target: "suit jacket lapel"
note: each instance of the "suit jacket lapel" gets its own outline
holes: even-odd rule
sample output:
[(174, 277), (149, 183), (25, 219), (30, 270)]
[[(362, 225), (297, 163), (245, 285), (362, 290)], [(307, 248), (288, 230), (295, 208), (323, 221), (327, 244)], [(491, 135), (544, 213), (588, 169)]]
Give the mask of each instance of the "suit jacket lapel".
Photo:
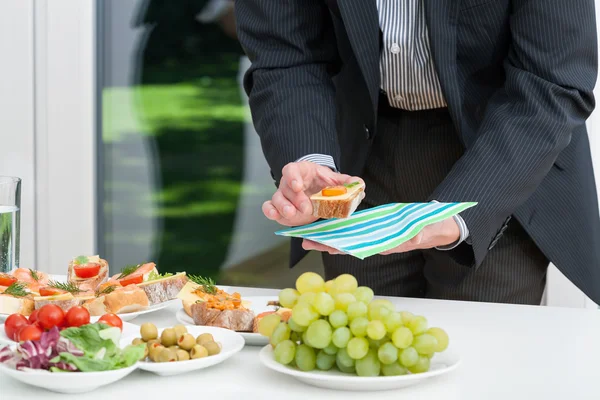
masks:
[(460, 1), (458, 0), (424, 0), (425, 10), (432, 55), (438, 74), (441, 86), (451, 115), (459, 134), (462, 130), (460, 126), (461, 103), (460, 94), (458, 90), (456, 64), (456, 50), (457, 46), (456, 39), (456, 26)]
[(380, 77), (379, 64), (380, 51), (379, 44), (379, 17), (375, 0), (337, 0), (338, 6), (346, 27), (349, 38), (358, 62), (366, 81), (369, 91), (374, 111), (377, 109), (379, 96)]

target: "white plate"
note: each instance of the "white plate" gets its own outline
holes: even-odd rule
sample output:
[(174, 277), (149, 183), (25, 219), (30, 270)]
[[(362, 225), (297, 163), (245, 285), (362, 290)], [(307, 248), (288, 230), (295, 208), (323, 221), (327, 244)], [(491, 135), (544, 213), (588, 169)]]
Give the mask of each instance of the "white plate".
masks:
[[(257, 315), (263, 312), (269, 311), (273, 311), (275, 308), (271, 306), (267, 306), (268, 301), (277, 301), (277, 296), (249, 296), (243, 298), (243, 301), (250, 303), (249, 308)], [(246, 344), (250, 346), (264, 346), (269, 344), (269, 338), (256, 333), (248, 332), (238, 332), (244, 339)], [(176, 316), (178, 321), (185, 325), (195, 325), (193, 320), (182, 308), (177, 311)]]
[(286, 375), (291, 376), (300, 381), (309, 385), (328, 389), (350, 391), (379, 391), (397, 389), (422, 383), (432, 377), (448, 373), (458, 367), (460, 363), (460, 359), (450, 348), (442, 353), (435, 355), (431, 362), (431, 370), (425, 373), (385, 377), (361, 377), (336, 371), (320, 371), (304, 372), (292, 367), (283, 365), (275, 361), (272, 346), (266, 346), (260, 351), (259, 355), (261, 362), (268, 368)]
[(73, 394), (90, 392), (102, 386), (108, 385), (117, 381), (125, 377), (135, 370), (139, 366), (136, 364), (127, 368), (112, 371), (96, 372), (53, 373), (43, 370), (19, 371), (0, 364), (0, 373), (4, 374), (23, 383), (51, 391), (59, 393)]
[[(131, 323), (123, 322), (123, 327), (122, 334), (122, 338), (129, 337), (136, 335), (139, 335), (140, 327)], [(0, 323), (0, 345), (13, 345), (16, 343), (9, 339), (5, 332), (4, 325)], [(96, 321), (91, 321), (94, 322)]]
[[(142, 361), (138, 364), (139, 369), (151, 372), (161, 376), (170, 376), (182, 374), (206, 368), (221, 363), (239, 352), (244, 346), (244, 339), (237, 333), (233, 331), (221, 328), (200, 326), (188, 326), (187, 328), (189, 333), (196, 337), (204, 333), (208, 333), (212, 334), (216, 342), (221, 343), (221, 351), (219, 354), (198, 359), (183, 361), (164, 363), (157, 363), (150, 361)], [(122, 346), (131, 343), (133, 339), (140, 336), (138, 335), (122, 339)], [(159, 328), (159, 335), (164, 330)]]

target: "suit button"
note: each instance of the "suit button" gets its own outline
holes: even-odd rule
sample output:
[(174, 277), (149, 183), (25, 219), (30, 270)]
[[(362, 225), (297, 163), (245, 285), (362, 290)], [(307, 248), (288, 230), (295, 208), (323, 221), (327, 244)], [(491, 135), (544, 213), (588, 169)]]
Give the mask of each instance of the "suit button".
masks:
[(363, 125), (363, 127), (365, 134), (367, 140), (370, 140), (372, 136), (370, 129), (365, 125)]

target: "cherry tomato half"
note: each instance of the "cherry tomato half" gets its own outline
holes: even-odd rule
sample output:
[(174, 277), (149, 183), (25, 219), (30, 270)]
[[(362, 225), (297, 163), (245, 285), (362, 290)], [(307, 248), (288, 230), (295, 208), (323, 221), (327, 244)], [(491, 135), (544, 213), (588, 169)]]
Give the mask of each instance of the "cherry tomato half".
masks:
[(16, 282), (17, 282), (17, 278), (14, 277), (14, 276), (7, 274), (0, 274), (0, 286), (5, 286), (7, 287)]
[(47, 296), (51, 296), (63, 294), (68, 292), (63, 290), (51, 287), (41, 287), (39, 290), (39, 294), (44, 297)]
[(79, 327), (90, 323), (90, 315), (89, 311), (85, 308), (81, 306), (75, 306), (70, 308), (66, 315), (66, 323), (68, 327)]
[(74, 271), (76, 276), (80, 278), (91, 278), (98, 275), (99, 272), (101, 268), (101, 265), (97, 263), (87, 263), (89, 264), (74, 266)]
[(118, 282), (124, 287), (133, 284), (138, 284), (143, 282), (143, 275), (138, 275), (134, 276), (126, 277)]
[(115, 314), (104, 314), (99, 320), (99, 322), (101, 322), (113, 327), (117, 327), (122, 331), (123, 327), (123, 323), (121, 319)]
[(35, 324), (37, 321), (37, 317), (39, 310), (35, 310), (30, 314), (29, 319), (29, 323), (31, 324)]
[(65, 313), (61, 308), (56, 305), (52, 304), (48, 304), (40, 307), (37, 317), (37, 321), (43, 329), (48, 330), (54, 327), (60, 327), (64, 324), (65, 318)]
[(16, 336), (19, 331), (22, 327), (27, 326), (30, 324), (27, 318), (20, 314), (12, 314), (5, 320), (4, 326), (5, 332), (8, 338), (12, 340), (16, 340)]
[(35, 324), (33, 325), (28, 325), (21, 328), (17, 334), (17, 341), (21, 342), (28, 341), (35, 341), (40, 340), (43, 330)]

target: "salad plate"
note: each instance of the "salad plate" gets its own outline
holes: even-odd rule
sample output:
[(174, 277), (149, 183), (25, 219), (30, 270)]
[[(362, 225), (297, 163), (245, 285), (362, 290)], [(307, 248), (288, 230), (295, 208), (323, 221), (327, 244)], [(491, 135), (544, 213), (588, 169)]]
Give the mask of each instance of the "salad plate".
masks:
[(268, 368), (277, 372), (293, 377), (299, 381), (309, 385), (328, 389), (350, 391), (378, 391), (398, 389), (422, 383), (433, 377), (449, 373), (457, 368), (460, 364), (460, 357), (450, 348), (443, 352), (435, 355), (431, 362), (430, 371), (422, 373), (393, 376), (363, 377), (352, 374), (343, 373), (337, 370), (325, 371), (316, 370), (308, 372), (304, 372), (298, 369), (278, 363), (275, 359), (273, 348), (269, 344), (260, 351), (259, 356), (261, 363)]
[[(254, 312), (255, 317), (256, 316), (262, 313), (275, 310), (275, 307), (267, 305), (271, 301), (277, 301), (277, 297), (273, 296), (248, 296), (244, 298), (244, 302), (247, 307)], [(258, 333), (250, 332), (237, 332), (245, 341), (246, 345), (253, 346), (264, 346), (269, 344), (269, 338)], [(178, 321), (185, 325), (189, 325), (194, 326), (195, 324), (193, 318), (191, 317), (181, 308), (176, 313), (176, 317)]]
[[(122, 336), (127, 337), (135, 335), (139, 330), (138, 326), (127, 322), (123, 322), (123, 327)], [(4, 325), (0, 323), (0, 346), (5, 345), (13, 345), (16, 343), (7, 337), (5, 330)], [(91, 317), (91, 322), (97, 322), (98, 318)]]
[(120, 348), (121, 330), (115, 327), (108, 327), (98, 324), (88, 324), (78, 327), (67, 328), (61, 331), (56, 327), (42, 334), (41, 339), (34, 341), (28, 341), (8, 346), (0, 346), (0, 374), (4, 374), (25, 384), (60, 393), (85, 393), (115, 382), (127, 376), (137, 368), (139, 360), (144, 356), (145, 345), (127, 345)]
[[(195, 337), (207, 333), (212, 335), (216, 343), (220, 344), (221, 348), (220, 353), (199, 358), (184, 361), (168, 362), (154, 362), (150, 360), (140, 361), (138, 365), (139, 369), (154, 373), (160, 376), (170, 376), (182, 374), (206, 368), (223, 362), (242, 350), (244, 346), (244, 340), (241, 335), (231, 330), (220, 328), (204, 326), (187, 326), (187, 332)], [(135, 336), (125, 338), (120, 342), (123, 347), (131, 342), (137, 337)], [(159, 329), (158, 332), (159, 337), (164, 329)]]

